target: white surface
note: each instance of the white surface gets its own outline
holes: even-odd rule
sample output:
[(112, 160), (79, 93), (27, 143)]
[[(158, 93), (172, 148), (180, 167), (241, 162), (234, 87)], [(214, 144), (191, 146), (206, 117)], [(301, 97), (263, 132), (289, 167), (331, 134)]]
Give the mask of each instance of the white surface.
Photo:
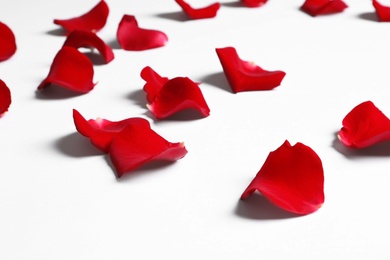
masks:
[[(196, 21), (183, 21), (180, 7), (173, 1), (150, 0), (140, 1), (107, 0), (111, 12), (106, 26), (98, 35), (107, 42), (114, 43), (118, 23), (124, 14), (135, 14), (140, 27), (162, 30), (169, 36), (169, 44), (162, 48), (140, 52), (130, 52), (115, 48), (115, 60), (107, 65), (95, 66), (96, 89), (85, 95), (66, 96), (53, 87), (38, 95), (34, 90), (49, 72), (50, 63), (66, 38), (56, 35), (59, 27), (52, 22), (53, 18), (63, 19), (78, 16), (93, 7), (98, 1), (3, 0), (0, 9), (0, 19), (14, 30), (19, 48), (13, 59), (0, 63), (0, 76), (11, 89), (13, 101), (8, 113), (0, 121), (0, 259), (64, 259), (256, 259), (388, 259), (390, 255), (389, 241), (390, 151), (388, 144), (362, 152), (351, 152), (341, 147), (335, 136), (345, 115), (356, 105), (370, 99), (386, 114), (390, 115), (390, 93), (389, 62), (390, 23), (377, 23), (371, 1), (345, 1), (350, 6), (341, 14), (314, 18), (300, 11), (301, 0), (271, 0), (261, 8), (249, 9), (224, 0), (216, 18)], [(308, 216), (292, 217), (255, 196), (244, 202), (239, 202), (239, 197), (260, 168), (269, 152), (280, 146), (287, 139), (293, 144), (299, 141), (313, 148), (322, 159), (325, 172), (325, 203), (321, 209)], [(154, 130), (172, 142), (184, 141), (189, 152), (187, 156), (176, 163), (158, 167), (145, 167), (118, 180), (106, 156), (97, 151), (87, 140), (76, 132), (72, 118), (72, 108), (78, 109), (86, 118), (102, 117), (112, 120), (140, 116), (150, 120)], [(210, 117), (197, 120), (167, 120), (155, 122), (146, 109), (142, 88), (144, 83), (139, 74), (144, 66), (150, 66), (164, 77), (187, 76), (202, 83), (201, 88), (211, 110)], [(214, 48), (234, 46), (243, 60), (251, 60), (267, 70), (284, 70), (287, 74), (281, 86), (272, 91), (231, 94)], [(211, 1), (187, 1), (199, 7)]]

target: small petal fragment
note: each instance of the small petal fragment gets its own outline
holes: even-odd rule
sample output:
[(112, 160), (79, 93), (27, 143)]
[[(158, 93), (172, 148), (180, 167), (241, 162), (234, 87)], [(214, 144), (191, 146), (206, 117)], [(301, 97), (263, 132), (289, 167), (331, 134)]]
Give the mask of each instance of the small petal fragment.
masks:
[(293, 146), (286, 140), (283, 145), (269, 154), (265, 162), (256, 176), (241, 196), (241, 199), (246, 199), (257, 190), (275, 205), (285, 210), (296, 214), (303, 215), (309, 214), (320, 208), (324, 202), (324, 174), (321, 160), (315, 152), (309, 147), (299, 142)]
[(374, 1), (372, 2), (377, 14), (378, 18), (380, 22), (390, 22), (390, 7), (388, 6), (386, 6), (380, 3), (376, 0), (372, 0)]
[(82, 93), (86, 93), (93, 89), (95, 85), (92, 80), (93, 80), (94, 71), (92, 62), (83, 54), (76, 49), (72, 47), (65, 46), (58, 52), (53, 61), (48, 75), (42, 82), (38, 87), (38, 91), (52, 84), (58, 85), (69, 90)]
[(11, 103), (11, 94), (10, 90), (5, 83), (1, 79), (0, 81), (0, 117), (6, 112), (7, 112), (9, 107)]
[(5, 24), (1, 22), (0, 23), (0, 62), (8, 59), (13, 56), (17, 49), (15, 36), (11, 29)]
[(160, 31), (140, 28), (134, 16), (130, 15), (124, 15), (118, 27), (117, 34), (117, 39), (120, 46), (125, 50), (140, 51), (164, 46), (168, 42), (168, 38), (166, 34)]
[(223, 48), (217, 48), (216, 51), (222, 66), (227, 79), (234, 93), (245, 91), (266, 90), (270, 90), (280, 85), (286, 73), (282, 71), (267, 71), (263, 69), (255, 64), (251, 62), (241, 60), (236, 52), (235, 48), (231, 47), (227, 47)]
[(241, 0), (241, 3), (247, 7), (253, 8), (262, 6), (264, 4), (269, 0)]
[(390, 140), (390, 120), (370, 101), (366, 101), (353, 108), (345, 117), (342, 122), (343, 126), (337, 135), (339, 139), (345, 146), (358, 149), (367, 147), (383, 141)]
[(199, 19), (212, 18), (216, 16), (218, 11), (220, 7), (220, 3), (214, 3), (208, 6), (201, 8), (194, 8), (192, 7), (187, 3), (183, 0), (175, 0), (180, 6), (189, 18), (194, 19)]
[(348, 7), (342, 0), (306, 0), (302, 6), (301, 5), (301, 10), (307, 13), (312, 16), (323, 15), (332, 14), (341, 12)]
[(96, 32), (100, 30), (105, 26), (109, 13), (109, 8), (107, 4), (104, 0), (102, 0), (88, 12), (78, 17), (73, 18), (64, 20), (56, 19), (55, 18), (54, 23), (61, 26), (69, 32), (69, 33), (74, 30), (81, 30), (93, 32)]

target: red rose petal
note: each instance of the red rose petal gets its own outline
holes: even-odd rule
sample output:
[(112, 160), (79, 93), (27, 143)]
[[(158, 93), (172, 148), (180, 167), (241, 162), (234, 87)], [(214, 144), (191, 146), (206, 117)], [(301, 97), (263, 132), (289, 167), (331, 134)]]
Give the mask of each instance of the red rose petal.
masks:
[(96, 32), (100, 30), (105, 26), (108, 16), (109, 12), (109, 8), (105, 1), (101, 0), (99, 3), (88, 12), (78, 17), (73, 18), (64, 20), (54, 19), (54, 23), (61, 26), (69, 32), (76, 30), (81, 30), (93, 32)]
[(8, 59), (13, 56), (17, 49), (15, 37), (11, 29), (5, 24), (1, 22), (0, 23), (0, 61), (4, 61)]
[(114, 54), (111, 48), (101, 39), (94, 33), (93, 32), (78, 30), (73, 30), (68, 36), (63, 46), (69, 46), (77, 49), (83, 47), (85, 48), (90, 47), (95, 48), (99, 51), (103, 58), (106, 63), (108, 63), (114, 59)]
[(259, 7), (266, 3), (269, 0), (241, 0), (241, 3), (247, 7), (252, 7), (250, 8)]
[(311, 213), (319, 209), (324, 202), (324, 194), (323, 190), (324, 182), (324, 177), (322, 163), (317, 154), (309, 147), (301, 143), (291, 146), (287, 139), (284, 144), (274, 151), (269, 154), (264, 164), (256, 176), (242, 195), (240, 199), (246, 199), (256, 190), (277, 206), (285, 210), (298, 214), (303, 215)]
[(175, 0), (180, 6), (186, 14), (186, 15), (192, 19), (197, 19), (212, 18), (216, 16), (218, 11), (220, 7), (220, 3), (214, 3), (208, 6), (201, 8), (196, 8), (196, 9), (192, 7), (187, 3), (183, 0)]
[(42, 82), (38, 87), (39, 90), (45, 88), (51, 84), (55, 84), (65, 88), (73, 91), (82, 93), (86, 93), (93, 89), (95, 85), (92, 80), (94, 72), (92, 63), (85, 55), (81, 53), (76, 49), (72, 47), (65, 46), (58, 52), (54, 59), (52, 64), (48, 75)]
[(140, 28), (134, 16), (130, 15), (124, 15), (118, 27), (117, 34), (117, 39), (119, 44), (124, 50), (128, 50), (139, 51), (144, 50), (161, 47), (167, 44), (168, 38), (166, 34), (160, 31)]
[(301, 5), (301, 10), (313, 16), (331, 14), (341, 12), (348, 7), (342, 0), (306, 0), (302, 6)]
[(155, 117), (160, 119), (168, 117), (180, 111), (187, 109), (194, 109), (200, 112), (202, 116), (206, 117), (210, 114), (210, 110), (206, 102), (198, 85), (186, 77), (177, 77), (169, 80), (160, 76), (149, 67), (145, 67), (141, 72), (141, 76), (146, 82), (144, 90), (147, 94), (147, 99), (150, 104), (148, 107)]
[(5, 83), (1, 80), (0, 81), (0, 117), (6, 112), (7, 112), (9, 107), (11, 103), (11, 94), (10, 90)]
[(342, 122), (343, 126), (339, 132), (338, 135), (339, 140), (346, 146), (352, 148), (364, 148), (386, 140), (390, 140), (390, 120), (370, 101), (366, 101), (353, 108), (345, 117)]
[(390, 20), (390, 8), (389, 6), (385, 6), (380, 3), (376, 0), (372, 0), (374, 1), (372, 2), (377, 14), (379, 21), (384, 22), (389, 22)]
[(282, 71), (268, 71), (264, 70), (258, 66), (253, 63), (241, 60), (238, 55), (236, 51), (233, 47), (228, 47), (224, 48), (217, 48), (216, 51), (222, 66), (227, 79), (234, 93), (243, 91), (266, 90), (270, 90), (280, 85), (286, 73)]

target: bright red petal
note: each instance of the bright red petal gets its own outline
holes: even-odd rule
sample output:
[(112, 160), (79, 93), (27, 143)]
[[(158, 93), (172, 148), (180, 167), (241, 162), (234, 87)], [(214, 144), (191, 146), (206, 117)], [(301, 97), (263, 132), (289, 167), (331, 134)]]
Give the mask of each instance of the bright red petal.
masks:
[(77, 49), (82, 47), (87, 48), (95, 48), (99, 51), (103, 58), (106, 63), (108, 63), (114, 59), (114, 54), (110, 46), (109, 46), (100, 38), (94, 33), (93, 32), (78, 30), (73, 30), (68, 36), (63, 46), (67, 46), (72, 47)]
[(12, 56), (13, 56), (17, 49), (15, 37), (11, 29), (5, 24), (1, 22), (0, 23), (0, 62), (8, 59)]
[(105, 26), (108, 16), (109, 12), (109, 8), (107, 4), (104, 0), (102, 0), (88, 12), (78, 17), (73, 18), (64, 20), (54, 19), (54, 23), (63, 27), (69, 32), (76, 30), (81, 30), (93, 32), (96, 32), (100, 30)]
[(377, 14), (379, 21), (384, 22), (390, 22), (390, 8), (389, 6), (385, 6), (380, 3), (376, 0), (372, 0), (374, 1), (372, 2)]
[(345, 117), (342, 122), (343, 126), (338, 134), (339, 140), (346, 146), (352, 148), (364, 148), (385, 140), (390, 140), (390, 120), (370, 101), (366, 101), (353, 108)]
[(5, 83), (1, 80), (0, 81), (0, 117), (6, 112), (7, 112), (9, 107), (11, 103), (11, 94), (10, 90)]
[(167, 44), (168, 38), (166, 34), (160, 31), (155, 30), (143, 29), (139, 27), (137, 22), (134, 16), (130, 15), (124, 15), (118, 27), (117, 34), (117, 39), (120, 45), (124, 50), (128, 50), (139, 51), (144, 50), (161, 47)]
[(175, 0), (180, 6), (187, 15), (189, 17), (192, 19), (197, 19), (212, 18), (216, 16), (218, 11), (220, 7), (220, 3), (217, 2), (205, 7), (195, 9), (183, 0)]
[(224, 48), (217, 48), (216, 51), (222, 66), (227, 79), (234, 93), (243, 91), (266, 90), (270, 90), (280, 85), (286, 73), (282, 71), (268, 71), (264, 70), (258, 66), (253, 63), (241, 60), (238, 55), (236, 51), (233, 47), (228, 47)]
[(73, 91), (82, 93), (86, 93), (93, 89), (95, 85), (92, 80), (94, 72), (92, 63), (85, 55), (81, 53), (76, 49), (72, 47), (65, 46), (59, 51), (55, 57), (51, 66), (50, 71), (48, 75), (38, 87), (39, 90), (44, 88), (52, 84), (58, 85), (62, 87)]
[(242, 195), (240, 199), (247, 199), (253, 192), (258, 191), (264, 196), (277, 206), (285, 210), (298, 214), (303, 215), (311, 213), (319, 209), (324, 202), (324, 193), (323, 189), (324, 183), (324, 174), (321, 160), (315, 152), (309, 147), (301, 143), (291, 146), (289, 142), (285, 141), (283, 145), (269, 154), (264, 164), (256, 176)]
[(141, 78), (145, 80), (146, 82), (143, 89), (146, 92), (147, 96), (147, 102), (152, 103), (164, 84), (168, 82), (168, 78), (164, 77), (162, 77), (151, 68), (147, 66), (141, 72)]
[(252, 7), (250, 8), (259, 7), (266, 3), (269, 0), (241, 0), (241, 3), (247, 7)]
[(302, 6), (301, 5), (301, 10), (313, 16), (331, 14), (337, 13), (341, 12), (348, 7), (342, 0), (306, 0)]

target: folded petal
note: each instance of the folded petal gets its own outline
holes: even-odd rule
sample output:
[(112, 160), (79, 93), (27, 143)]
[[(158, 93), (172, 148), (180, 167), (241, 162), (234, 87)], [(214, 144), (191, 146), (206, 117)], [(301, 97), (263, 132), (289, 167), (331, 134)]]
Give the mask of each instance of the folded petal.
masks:
[(11, 29), (5, 24), (1, 22), (0, 23), (0, 62), (8, 59), (13, 56), (17, 49), (15, 36)]
[(120, 46), (125, 50), (139, 51), (144, 50), (161, 47), (167, 44), (168, 38), (166, 34), (160, 31), (140, 28), (134, 16), (130, 15), (124, 15), (118, 27), (117, 34), (117, 39)]
[(54, 20), (54, 23), (61, 26), (69, 32), (76, 30), (83, 30), (92, 32), (96, 32), (100, 30), (105, 26), (108, 16), (109, 12), (109, 8), (107, 4), (104, 0), (101, 0), (99, 3), (86, 13), (78, 17), (63, 20), (57, 19)]
[(175, 0), (180, 6), (189, 18), (193, 19), (197, 19), (212, 18), (216, 16), (218, 11), (220, 7), (220, 3), (214, 3), (208, 6), (200, 8), (194, 8), (192, 7), (187, 3), (183, 0)]
[(390, 140), (390, 120), (369, 100), (358, 105), (349, 112), (342, 121), (343, 126), (339, 132), (338, 135), (339, 140), (346, 146), (352, 148), (364, 148), (386, 140)]
[(6, 112), (7, 112), (9, 107), (11, 103), (11, 94), (10, 90), (4, 81), (0, 80), (0, 117)]
[(95, 85), (92, 80), (93, 80), (94, 71), (92, 62), (83, 54), (76, 49), (72, 47), (64, 46), (56, 55), (53, 61), (48, 75), (42, 82), (38, 87), (38, 91), (52, 84), (57, 85), (75, 92), (86, 93), (93, 89)]
[(158, 74), (151, 68), (148, 66), (141, 71), (141, 78), (145, 80), (147, 82), (146, 83), (143, 88), (147, 95), (147, 102), (152, 103), (164, 84), (168, 82), (168, 78), (164, 77), (162, 77)]
[(241, 3), (247, 7), (252, 7), (250, 8), (259, 7), (266, 3), (269, 0), (241, 0)]
[(376, 0), (373, 0), (373, 5), (376, 11), (376, 13), (380, 22), (390, 22), (390, 7), (388, 6), (386, 6), (380, 3)]
[(234, 93), (245, 91), (266, 90), (270, 90), (280, 85), (286, 73), (282, 71), (267, 71), (263, 69), (255, 64), (251, 62), (244, 61), (240, 59), (234, 47), (227, 47), (225, 48), (217, 48), (216, 51), (222, 66), (227, 79)]
[(284, 144), (274, 151), (269, 154), (265, 162), (256, 176), (241, 196), (241, 199), (246, 199), (256, 190), (277, 206), (290, 212), (302, 215), (311, 213), (319, 209), (324, 202), (324, 174), (321, 160), (315, 152), (309, 147), (299, 142), (293, 146), (286, 140)]
[(301, 10), (311, 15), (311, 16), (324, 15), (337, 13), (341, 12), (348, 7), (342, 0), (306, 0), (302, 6), (301, 5)]

